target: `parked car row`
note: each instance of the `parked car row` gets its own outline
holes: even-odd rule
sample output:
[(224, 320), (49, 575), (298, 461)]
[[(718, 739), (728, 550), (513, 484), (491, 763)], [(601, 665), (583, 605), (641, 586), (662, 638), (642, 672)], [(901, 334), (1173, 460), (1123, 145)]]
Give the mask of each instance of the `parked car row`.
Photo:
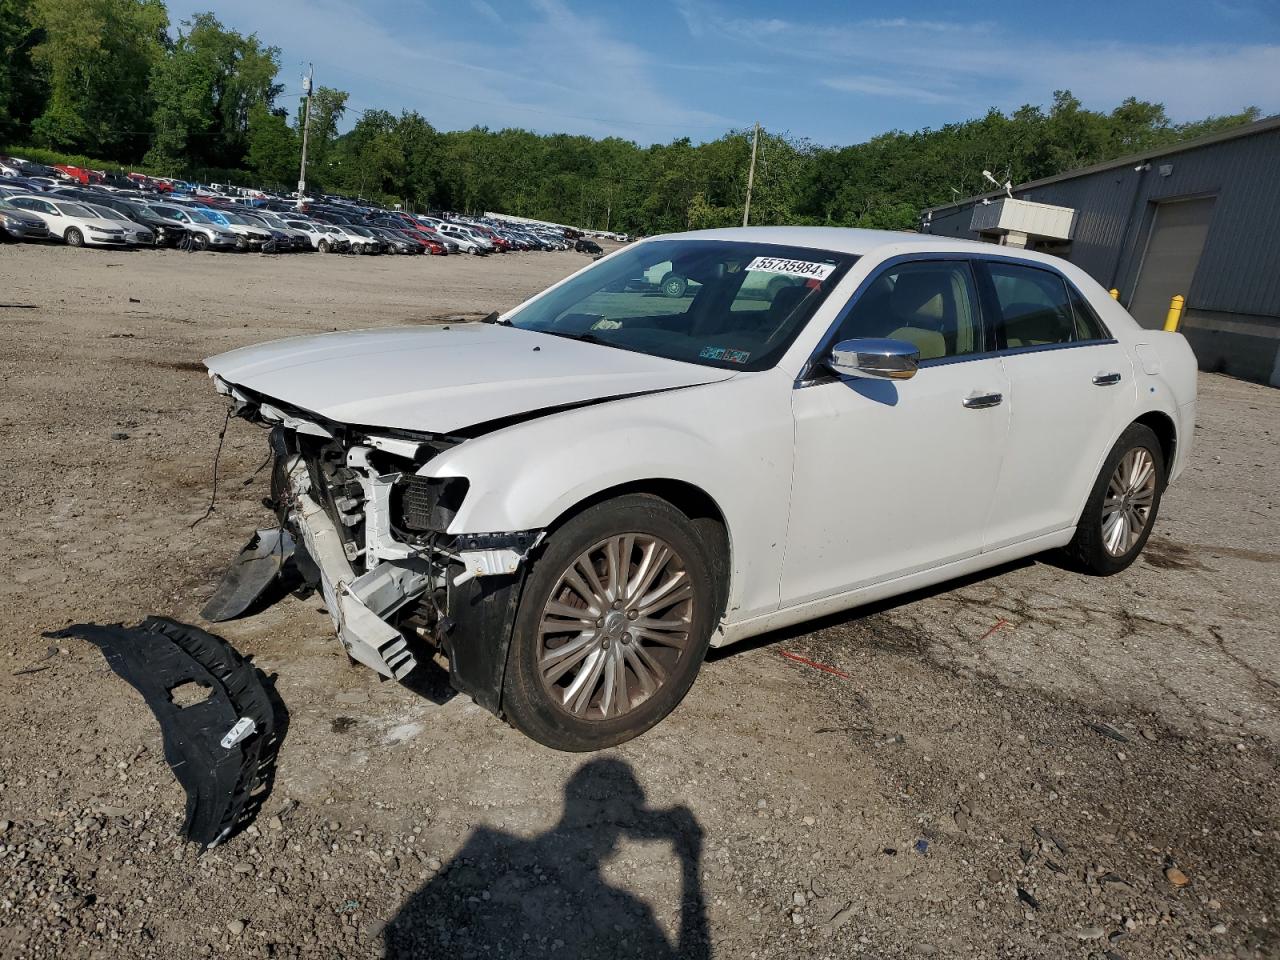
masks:
[(161, 246), (201, 250), (283, 252), (302, 251), (368, 255), (391, 254), (469, 254), (478, 256), (515, 251), (578, 249), (583, 252), (600, 252), (596, 244), (575, 244), (563, 228), (450, 215), (428, 216), (330, 197), (293, 199), (217, 184), (201, 186), (131, 174), (123, 178), (68, 165), (56, 169), (0, 156), (0, 239), (61, 241), (72, 246)]

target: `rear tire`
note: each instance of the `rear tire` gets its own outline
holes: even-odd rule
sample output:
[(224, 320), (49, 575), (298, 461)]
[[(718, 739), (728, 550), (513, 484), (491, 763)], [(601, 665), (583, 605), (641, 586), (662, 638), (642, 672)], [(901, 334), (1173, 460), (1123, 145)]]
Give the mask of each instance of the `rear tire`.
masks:
[(663, 279), (661, 283), (661, 289), (663, 294), (670, 298), (679, 298), (684, 296), (687, 291), (688, 283), (687, 279), (675, 273), (669, 273)]
[(80, 247), (84, 245), (84, 237), (80, 230), (70, 226), (64, 233), (64, 240), (67, 245), (73, 247)]
[(1104, 462), (1082, 514), (1074, 538), (1066, 549), (1067, 556), (1076, 566), (1093, 575), (1108, 576), (1126, 569), (1139, 555), (1151, 533), (1166, 484), (1166, 468), (1162, 447), (1155, 433), (1147, 426), (1135, 423), (1130, 425), (1119, 438)]
[[(684, 698), (699, 672), (719, 611), (715, 608), (721, 593), (713, 572), (716, 568), (690, 519), (666, 501), (650, 495), (628, 495), (590, 507), (551, 534), (529, 573), (517, 612), (504, 684), (503, 709), (512, 726), (544, 745), (564, 751), (595, 751), (633, 739), (656, 725)], [(556, 653), (571, 647), (579, 653), (556, 658)], [(614, 577), (614, 567), (626, 573)]]

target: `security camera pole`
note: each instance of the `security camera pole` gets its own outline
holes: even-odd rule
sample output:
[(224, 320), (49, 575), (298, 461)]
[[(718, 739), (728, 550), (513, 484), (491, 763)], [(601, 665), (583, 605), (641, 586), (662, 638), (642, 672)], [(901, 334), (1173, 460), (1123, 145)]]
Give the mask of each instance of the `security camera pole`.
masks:
[(313, 77), (313, 67), (309, 62), (308, 73), (302, 80), (303, 90), (305, 96), (303, 137), (302, 141), (300, 173), (298, 184), (297, 209), (302, 210), (305, 200), (305, 182), (306, 162), (309, 128), (310, 111)]
[(760, 125), (758, 120), (755, 124), (752, 144), (752, 148), (743, 218), (743, 227), (748, 226), (749, 214), (756, 162), (758, 139), (760, 131)]

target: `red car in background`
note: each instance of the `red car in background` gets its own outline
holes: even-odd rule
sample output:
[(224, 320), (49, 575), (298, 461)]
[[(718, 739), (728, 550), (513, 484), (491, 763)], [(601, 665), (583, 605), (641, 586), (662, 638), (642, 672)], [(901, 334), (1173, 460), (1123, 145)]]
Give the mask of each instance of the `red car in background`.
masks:
[(88, 185), (100, 182), (103, 177), (91, 170), (68, 164), (58, 164), (53, 167), (67, 176), (83, 185)]

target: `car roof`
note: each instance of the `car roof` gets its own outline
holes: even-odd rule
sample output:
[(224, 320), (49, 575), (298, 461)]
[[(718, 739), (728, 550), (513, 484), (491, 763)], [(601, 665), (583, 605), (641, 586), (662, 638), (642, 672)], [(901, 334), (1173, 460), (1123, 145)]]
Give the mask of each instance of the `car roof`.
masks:
[(853, 254), (863, 256), (876, 252), (982, 252), (992, 255), (1010, 255), (1029, 260), (1061, 265), (1063, 261), (1059, 258), (1018, 248), (997, 246), (990, 243), (909, 232), (855, 228), (803, 226), (762, 226), (758, 227), (724, 228), (660, 235), (649, 238), (645, 242), (678, 238), (758, 242)]

